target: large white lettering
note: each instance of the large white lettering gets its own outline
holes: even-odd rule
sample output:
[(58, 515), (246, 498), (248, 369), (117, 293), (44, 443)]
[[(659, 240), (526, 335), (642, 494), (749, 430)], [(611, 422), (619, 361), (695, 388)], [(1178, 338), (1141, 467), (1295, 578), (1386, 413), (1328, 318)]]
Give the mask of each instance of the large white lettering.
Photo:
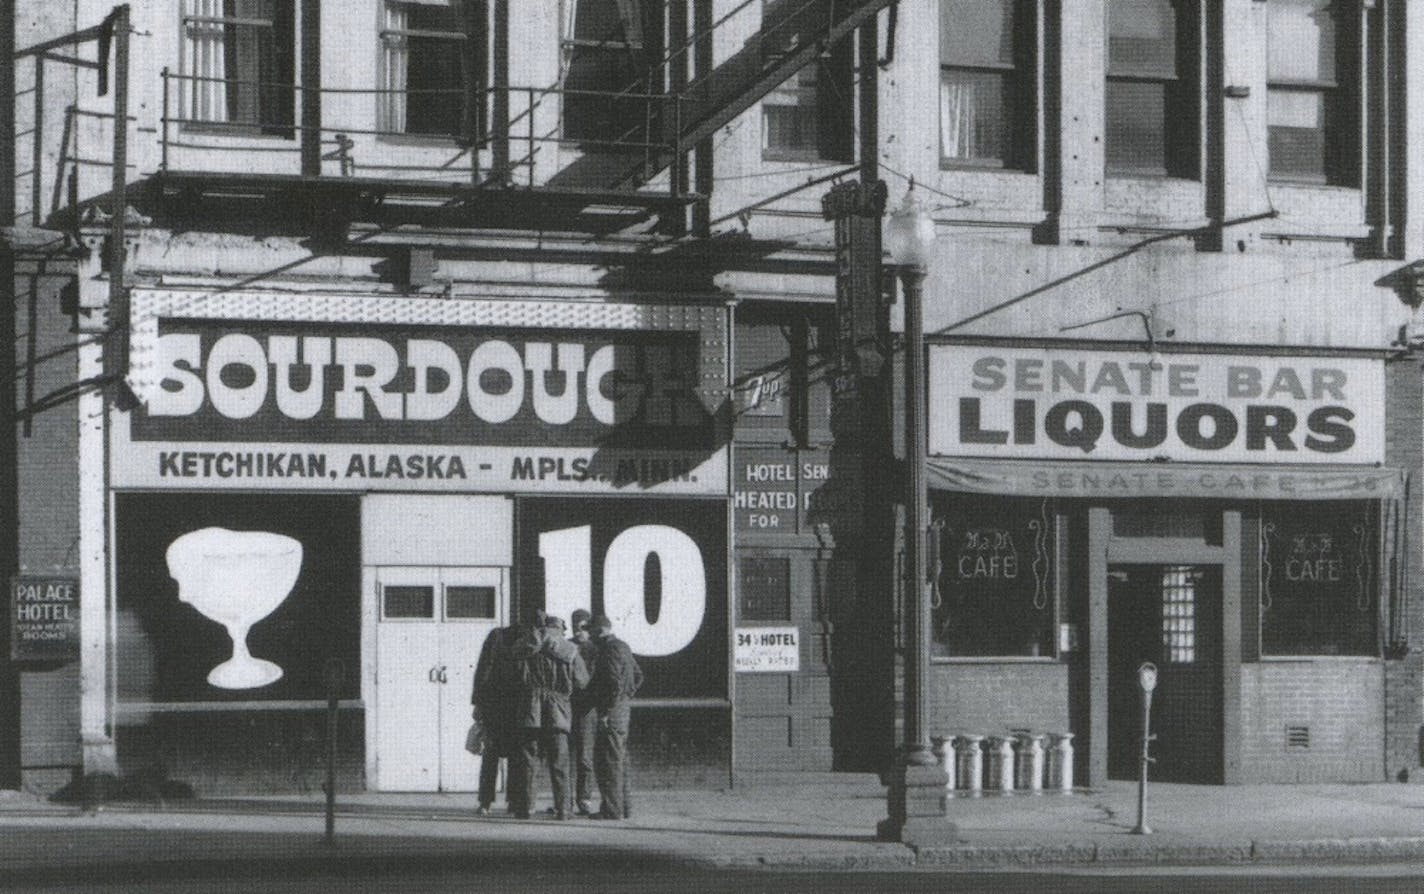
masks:
[[(603, 609), (620, 635), (638, 655), (659, 656), (675, 654), (692, 643), (700, 630), (706, 613), (707, 598), (704, 559), (696, 542), (683, 531), (664, 525), (637, 525), (620, 532), (609, 544), (602, 567)], [(592, 563), (590, 525), (539, 533), (539, 553), (544, 563), (545, 610), (566, 620), (576, 608), (592, 608), (591, 589)], [(647, 607), (648, 581), (646, 577), (654, 556), (659, 577), (657, 586), (662, 598), (655, 619), (650, 619)]]
[(692, 380), (680, 358), (662, 345), (629, 350), (620, 367), (619, 347), (608, 343), (594, 347), (575, 342), (530, 342), (519, 344), (497, 338), (480, 341), (464, 357), (451, 345), (437, 339), (408, 339), (403, 345), (379, 338), (273, 335), (261, 340), (241, 332), (220, 335), (205, 352), (201, 335), (169, 332), (158, 337), (154, 363), (155, 382), (145, 410), (150, 417), (190, 416), (203, 412), (206, 402), (228, 419), (247, 419), (270, 406), (287, 419), (395, 420), (440, 421), (456, 413), (463, 399), (479, 421), (500, 425), (528, 412), (547, 425), (568, 425), (582, 416), (609, 426), (637, 417), (649, 425), (684, 425), (696, 419)]

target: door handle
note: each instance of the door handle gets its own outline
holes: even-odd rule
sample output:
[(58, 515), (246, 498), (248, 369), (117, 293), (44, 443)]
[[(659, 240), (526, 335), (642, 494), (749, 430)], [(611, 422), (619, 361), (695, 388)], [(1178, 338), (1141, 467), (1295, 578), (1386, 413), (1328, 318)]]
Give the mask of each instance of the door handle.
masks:
[(446, 671), (447, 670), (445, 666), (441, 666), (438, 670), (438, 683), (444, 684), (448, 682)]

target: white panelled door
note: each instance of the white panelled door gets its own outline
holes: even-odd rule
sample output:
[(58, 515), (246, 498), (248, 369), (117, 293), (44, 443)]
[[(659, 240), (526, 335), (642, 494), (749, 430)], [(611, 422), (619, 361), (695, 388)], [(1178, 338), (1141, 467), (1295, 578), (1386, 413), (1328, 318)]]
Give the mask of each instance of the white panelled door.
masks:
[(464, 750), (465, 739), (471, 720), (471, 697), (474, 670), (485, 638), (494, 628), (508, 624), (508, 569), (499, 567), (381, 567), (376, 569), (378, 615), (376, 645), (376, 791), (473, 791), (477, 787), (480, 759)]

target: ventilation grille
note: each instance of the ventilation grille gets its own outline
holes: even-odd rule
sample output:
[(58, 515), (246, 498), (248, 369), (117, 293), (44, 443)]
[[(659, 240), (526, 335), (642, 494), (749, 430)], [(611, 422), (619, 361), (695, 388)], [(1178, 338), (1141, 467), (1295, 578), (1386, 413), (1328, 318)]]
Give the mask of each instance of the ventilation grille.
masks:
[(1310, 748), (1310, 730), (1308, 726), (1298, 725), (1300, 726), (1286, 726), (1285, 731), (1285, 746), (1287, 750), (1305, 750)]

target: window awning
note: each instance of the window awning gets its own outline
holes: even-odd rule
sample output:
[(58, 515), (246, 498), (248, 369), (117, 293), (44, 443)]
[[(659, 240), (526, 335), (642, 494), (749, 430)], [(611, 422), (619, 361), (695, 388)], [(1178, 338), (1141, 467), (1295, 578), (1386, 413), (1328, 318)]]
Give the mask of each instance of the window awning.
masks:
[(1400, 470), (1386, 467), (1320, 467), (1241, 464), (1130, 463), (998, 460), (990, 459), (932, 457), (926, 462), (929, 487), (951, 491), (1007, 495), (1071, 498), (1196, 498), (1286, 500), (1347, 500), (1396, 498), (1404, 492), (1404, 475)]

